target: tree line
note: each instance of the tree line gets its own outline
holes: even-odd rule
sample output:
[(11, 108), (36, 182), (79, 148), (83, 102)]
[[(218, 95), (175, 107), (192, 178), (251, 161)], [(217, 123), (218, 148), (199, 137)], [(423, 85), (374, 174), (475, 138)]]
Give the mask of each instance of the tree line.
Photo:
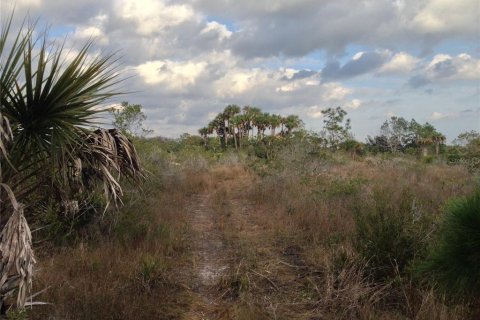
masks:
[[(270, 136), (286, 136), (291, 134), (294, 130), (303, 126), (303, 121), (296, 115), (290, 115), (285, 117), (275, 114), (270, 114), (261, 110), (260, 108), (248, 106), (241, 107), (233, 104), (229, 105), (204, 127), (198, 130), (204, 141), (206, 146), (209, 135), (215, 134), (223, 148), (233, 143), (234, 148), (240, 148), (250, 139), (256, 139), (261, 140), (267, 136), (266, 131), (270, 129)], [(276, 129), (280, 129), (279, 133)]]
[[(429, 149), (434, 149), (437, 157), (446, 141), (445, 135), (441, 133), (431, 124), (427, 122), (422, 124), (413, 119), (409, 121), (401, 117), (392, 117), (384, 122), (381, 126), (378, 135), (368, 136), (364, 144), (356, 141), (351, 131), (351, 120), (347, 117), (347, 113), (341, 106), (322, 109), (324, 127), (316, 136), (319, 146), (333, 150), (344, 149), (351, 152), (360, 153), (367, 150), (376, 153), (391, 153), (419, 151), (423, 156), (427, 156)], [(283, 116), (263, 112), (260, 108), (248, 106), (242, 108), (233, 104), (228, 106), (204, 127), (200, 128), (198, 132), (203, 139), (204, 145), (208, 145), (209, 137), (214, 136), (222, 147), (232, 146), (239, 149), (252, 139), (256, 141), (268, 140), (272, 137), (289, 137), (294, 131), (303, 129), (303, 121), (296, 115)]]
[(394, 153), (401, 152), (405, 152), (411, 149), (420, 149), (423, 156), (428, 156), (428, 150), (432, 144), (435, 148), (435, 155), (439, 155), (441, 146), (445, 144), (446, 137), (441, 133), (431, 124), (427, 122), (423, 124), (418, 123), (415, 119), (408, 121), (401, 117), (392, 117), (382, 124), (379, 134), (373, 137), (369, 136), (366, 143), (371, 150), (378, 152), (389, 152)]

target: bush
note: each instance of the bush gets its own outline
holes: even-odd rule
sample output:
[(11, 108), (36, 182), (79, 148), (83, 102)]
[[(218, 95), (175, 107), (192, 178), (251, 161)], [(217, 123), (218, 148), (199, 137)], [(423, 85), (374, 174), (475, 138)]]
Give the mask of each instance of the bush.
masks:
[(367, 261), (368, 265), (366, 269), (370, 276), (379, 281), (388, 280), (406, 272), (413, 260), (423, 249), (422, 239), (423, 229), (426, 223), (416, 210), (413, 196), (407, 193), (403, 192), (399, 203), (395, 202), (387, 191), (375, 191), (373, 196), (374, 205), (361, 206), (356, 217), (356, 231), (355, 246), (363, 260)]
[(428, 276), (442, 293), (453, 299), (472, 300), (480, 299), (480, 189), (478, 189), (472, 196), (457, 199), (451, 202), (446, 211), (446, 217), (440, 229), (437, 245), (432, 249), (427, 260), (419, 266), (419, 272)]

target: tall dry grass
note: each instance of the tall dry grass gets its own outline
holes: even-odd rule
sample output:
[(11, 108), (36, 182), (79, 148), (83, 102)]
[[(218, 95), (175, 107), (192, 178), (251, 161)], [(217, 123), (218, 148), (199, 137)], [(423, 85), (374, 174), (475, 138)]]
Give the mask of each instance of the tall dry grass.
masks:
[(208, 173), (208, 164), (202, 157), (177, 159), (168, 156), (156, 143), (140, 145), (139, 151), (148, 176), (146, 182), (141, 188), (125, 185), (125, 204), (119, 212), (107, 212), (103, 218), (99, 218), (84, 231), (85, 237), (78, 237), (75, 243), (62, 247), (46, 246), (37, 260), (39, 265), (33, 292), (48, 289), (36, 298), (51, 304), (37, 307), (28, 311), (28, 317), (34, 319), (181, 319), (183, 313), (188, 310), (191, 297), (189, 286), (190, 277), (189, 272), (190, 255), (188, 213), (186, 203), (191, 195), (206, 190), (211, 182)]
[[(463, 168), (438, 164), (428, 165), (404, 158), (384, 160), (375, 157), (353, 161), (336, 154), (333, 158), (295, 161), (287, 158), (280, 158), (275, 170), (255, 164), (242, 183), (235, 181), (240, 187), (218, 191), (217, 200), (220, 212), (231, 212), (223, 216), (225, 237), (237, 248), (238, 253), (231, 266), (229, 274), (220, 285), (222, 292), (228, 291), (234, 301), (233, 308), (240, 320), (242, 314), (264, 314), (265, 318), (286, 319), (404, 319), (455, 319), (468, 317), (470, 309), (465, 305), (449, 305), (412, 275), (416, 260), (422, 259), (435, 231), (444, 206), (450, 198), (467, 194), (473, 190), (474, 178)], [(238, 206), (250, 208), (245, 211), (239, 210)]]

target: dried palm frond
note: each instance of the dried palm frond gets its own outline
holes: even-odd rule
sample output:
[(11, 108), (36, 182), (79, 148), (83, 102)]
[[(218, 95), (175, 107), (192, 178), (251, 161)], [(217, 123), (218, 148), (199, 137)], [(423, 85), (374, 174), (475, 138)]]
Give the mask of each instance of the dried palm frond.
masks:
[(62, 203), (62, 208), (65, 215), (66, 216), (70, 216), (74, 217), (79, 211), (80, 209), (78, 201), (74, 200), (63, 200)]
[(12, 140), (13, 136), (9, 120), (0, 111), (0, 154), (3, 158), (7, 158), (7, 153), (5, 143), (6, 143)]
[(99, 143), (93, 137), (91, 145), (90, 144), (78, 153), (82, 168), (82, 183), (87, 189), (92, 187), (98, 182), (104, 183), (103, 185), (105, 196), (109, 201), (112, 200), (117, 204), (117, 201), (121, 201), (120, 198), (123, 194), (121, 187), (117, 180), (113, 177), (112, 172), (119, 172), (119, 168), (117, 164), (114, 160), (114, 156), (113, 151)]
[(114, 160), (118, 168), (120, 174), (129, 178), (136, 180), (143, 178), (143, 174), (141, 168), (140, 161), (134, 145), (130, 139), (116, 129), (98, 129), (93, 132), (93, 134), (100, 138), (101, 144), (107, 148), (109, 148), (114, 156)]
[(83, 186), (88, 188), (97, 182), (103, 183), (104, 193), (108, 201), (112, 200), (116, 203), (121, 202), (121, 198), (123, 192), (118, 180), (123, 176), (136, 181), (144, 177), (143, 176), (138, 155), (132, 142), (116, 129), (99, 129), (92, 132), (87, 133), (85, 137), (85, 142), (81, 149), (77, 152), (78, 158), (75, 162), (74, 168), (81, 168), (82, 172), (82, 182)]
[(0, 265), (0, 298), (2, 303), (18, 290), (16, 303), (18, 307), (24, 307), (26, 302), (27, 293), (31, 291), (33, 272), (33, 266), (36, 262), (33, 254), (31, 232), (23, 213), (23, 205), (17, 202), (10, 188), (4, 184), (0, 184), (8, 193), (13, 208), (13, 212), (2, 231), (0, 235), (0, 252), (1, 256)]

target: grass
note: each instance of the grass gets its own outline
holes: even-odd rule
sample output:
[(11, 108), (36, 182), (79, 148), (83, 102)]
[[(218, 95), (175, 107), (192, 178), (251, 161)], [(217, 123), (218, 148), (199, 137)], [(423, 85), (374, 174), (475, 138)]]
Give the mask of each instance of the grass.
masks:
[(192, 264), (192, 228), (188, 204), (195, 194), (208, 194), (212, 217), (226, 249), (218, 254), (227, 254), (228, 268), (208, 292), (222, 308), (208, 319), (443, 319), (474, 318), (474, 310), (466, 303), (450, 304), (432, 283), (415, 277), (415, 266), (426, 258), (429, 250), (437, 241), (443, 214), (450, 199), (465, 196), (473, 191), (475, 178), (463, 167), (424, 163), (408, 157), (383, 158), (379, 156), (368, 156), (353, 160), (345, 153), (309, 155), (294, 148), (280, 152), (273, 161), (265, 161), (240, 153), (210, 154), (196, 147), (185, 147), (146, 140), (137, 146), (151, 176), (141, 191), (127, 187), (128, 200), (116, 219), (107, 214), (101, 222), (89, 226), (88, 238), (79, 237), (75, 243), (61, 247), (47, 247), (39, 258), (40, 270), (34, 283), (36, 291), (49, 287), (40, 299), (54, 304), (37, 307), (28, 315), (32, 318), (91, 319), (93, 311), (97, 319), (189, 319), (195, 304), (203, 303), (196, 292)]

